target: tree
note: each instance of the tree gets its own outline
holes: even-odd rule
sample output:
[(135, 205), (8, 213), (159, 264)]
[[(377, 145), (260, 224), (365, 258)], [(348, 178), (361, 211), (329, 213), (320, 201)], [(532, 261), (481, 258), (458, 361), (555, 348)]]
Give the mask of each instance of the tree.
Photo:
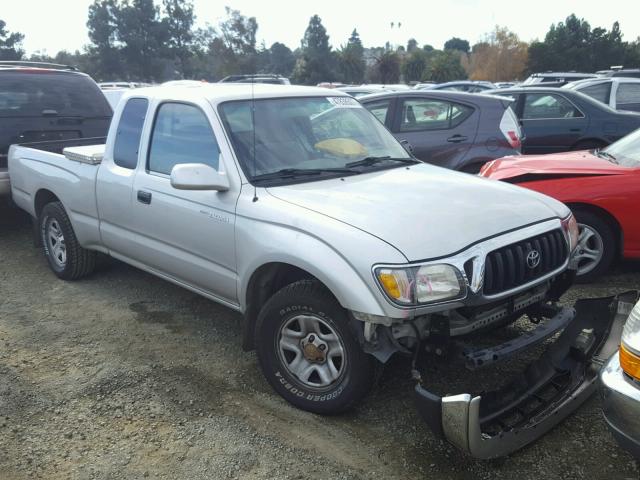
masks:
[(346, 45), (342, 48), (338, 54), (339, 69), (342, 75), (342, 80), (347, 83), (358, 84), (364, 81), (366, 66), (364, 58), (364, 48), (360, 39), (358, 32), (354, 29)]
[(167, 45), (169, 52), (177, 61), (180, 72), (180, 77), (185, 78), (190, 78), (192, 74), (189, 60), (193, 55), (193, 48), (194, 36), (193, 27), (195, 20), (194, 8), (191, 0), (163, 0), (164, 11), (166, 16), (163, 20), (166, 24), (168, 40)]
[(22, 59), (24, 52), (21, 47), (21, 43), (24, 38), (23, 34), (16, 32), (12, 33), (6, 30), (6, 22), (0, 19), (0, 60), (18, 60)]
[(386, 48), (385, 50), (375, 61), (371, 74), (372, 80), (376, 83), (389, 84), (398, 83), (400, 78), (400, 66), (401, 62), (400, 57), (397, 53)]
[(628, 59), (629, 44), (623, 41), (618, 22), (614, 23), (610, 31), (599, 27), (592, 30), (588, 22), (572, 14), (563, 22), (551, 26), (542, 42), (533, 42), (529, 48), (528, 71), (533, 72), (550, 70), (563, 71), (571, 70), (591, 72), (596, 70), (608, 68), (612, 65), (624, 63)]
[(266, 52), (268, 52), (268, 63), (265, 69), (266, 73), (272, 73), (284, 76), (290, 76), (295, 65), (295, 56), (291, 50), (285, 45), (276, 41)]
[(335, 72), (335, 59), (329, 43), (329, 38), (319, 16), (315, 14), (310, 20), (301, 44), (301, 57), (296, 65), (294, 76), (296, 83), (307, 84), (313, 85), (326, 81), (334, 81), (336, 77)]
[(407, 56), (401, 68), (405, 81), (409, 82), (422, 80), (426, 69), (433, 54), (428, 53), (423, 50), (417, 49)]
[(444, 50), (455, 50), (460, 51), (464, 53), (469, 53), (470, 46), (468, 41), (461, 39), (457, 37), (453, 37), (444, 43)]
[(125, 73), (125, 69), (119, 50), (116, 46), (117, 37), (118, 5), (116, 0), (95, 0), (89, 7), (87, 24), (89, 37), (91, 42), (87, 49), (94, 66), (93, 75), (99, 80), (123, 80), (129, 78)]
[(406, 51), (409, 53), (411, 53), (419, 49), (417, 40), (413, 38), (412, 38), (408, 40)]
[(460, 57), (461, 53), (453, 50), (436, 51), (432, 60), (426, 70), (424, 80), (433, 81), (439, 83), (441, 83), (455, 80), (466, 79), (467, 75), (460, 62)]
[(471, 79), (477, 80), (502, 81), (516, 80), (522, 78), (526, 69), (529, 46), (520, 40), (516, 34), (503, 27), (496, 26), (493, 32), (487, 35), (484, 41), (474, 45), (468, 61), (463, 63)]
[[(168, 27), (168, 22), (160, 19), (159, 8), (155, 5), (153, 0), (126, 0), (116, 11), (117, 39), (122, 45), (120, 51), (125, 60), (129, 72), (133, 72), (136, 77), (145, 81), (159, 81), (167, 77), (162, 59), (166, 57), (166, 46), (169, 40)], [(169, 72), (167, 76), (172, 76), (173, 72)]]

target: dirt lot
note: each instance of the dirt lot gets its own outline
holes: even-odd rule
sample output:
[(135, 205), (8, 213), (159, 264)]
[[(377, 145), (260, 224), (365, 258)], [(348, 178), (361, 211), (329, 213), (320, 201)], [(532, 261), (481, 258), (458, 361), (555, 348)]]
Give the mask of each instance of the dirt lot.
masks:
[[(116, 261), (87, 279), (70, 283), (57, 280), (48, 268), (39, 250), (33, 248), (27, 218), (3, 205), (0, 209), (0, 478), (89, 479), (183, 478), (298, 479), (390, 479), (413, 478), (463, 479), (618, 478), (639, 478), (636, 463), (613, 442), (601, 418), (599, 398), (590, 399), (576, 414), (537, 443), (501, 461), (482, 462), (463, 457), (457, 451), (433, 436), (414, 411), (407, 362), (398, 359), (385, 369), (379, 384), (361, 407), (348, 415), (326, 418), (293, 409), (271, 390), (259, 371), (255, 355), (240, 350), (238, 315), (209, 301)], [(570, 296), (602, 295), (640, 286), (640, 266), (627, 264), (595, 286), (571, 290)], [(468, 376), (453, 367), (440, 366), (430, 373), (438, 389), (455, 391)], [(476, 384), (497, 379), (504, 373), (496, 369), (475, 378)]]

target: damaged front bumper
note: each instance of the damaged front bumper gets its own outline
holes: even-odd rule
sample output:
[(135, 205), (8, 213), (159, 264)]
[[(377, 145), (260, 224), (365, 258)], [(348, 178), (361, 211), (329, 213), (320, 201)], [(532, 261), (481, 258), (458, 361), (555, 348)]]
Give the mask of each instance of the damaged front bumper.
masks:
[[(539, 359), (532, 363), (519, 375), (500, 389), (475, 396), (467, 393), (442, 397), (429, 392), (419, 383), (415, 389), (416, 404), (421, 415), (434, 432), (442, 436), (461, 450), (476, 458), (487, 459), (505, 456), (537, 439), (569, 415), (597, 389), (597, 378), (601, 366), (618, 348), (623, 325), (626, 319), (629, 304), (635, 304), (639, 294), (634, 291), (614, 297), (578, 300), (574, 306), (573, 317), (566, 324), (563, 331)], [(554, 317), (548, 321), (553, 323), (561, 321)], [(566, 315), (566, 308), (556, 315)]]

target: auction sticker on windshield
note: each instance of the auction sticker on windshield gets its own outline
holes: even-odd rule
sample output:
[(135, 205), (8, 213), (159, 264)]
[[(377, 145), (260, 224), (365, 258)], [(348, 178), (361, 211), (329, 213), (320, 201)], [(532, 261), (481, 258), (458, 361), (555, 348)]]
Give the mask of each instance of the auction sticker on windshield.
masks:
[(361, 104), (355, 99), (351, 97), (327, 97), (327, 100), (336, 107), (343, 108), (363, 108)]

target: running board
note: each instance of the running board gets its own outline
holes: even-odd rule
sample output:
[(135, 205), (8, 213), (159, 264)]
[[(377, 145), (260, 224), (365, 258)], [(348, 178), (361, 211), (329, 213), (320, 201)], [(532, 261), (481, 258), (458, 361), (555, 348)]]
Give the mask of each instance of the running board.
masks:
[[(502, 388), (476, 396), (466, 393), (450, 396), (441, 397), (428, 391), (419, 383), (415, 388), (415, 398), (418, 411), (432, 430), (471, 456), (482, 459), (490, 459), (507, 455), (536, 440), (578, 408), (596, 389), (599, 370), (605, 360), (617, 351), (623, 326), (630, 310), (639, 297), (639, 292), (633, 291), (614, 297), (578, 300), (574, 306), (575, 313), (555, 342), (550, 345), (542, 356)], [(556, 316), (565, 314), (561, 311), (548, 322), (560, 323)]]

